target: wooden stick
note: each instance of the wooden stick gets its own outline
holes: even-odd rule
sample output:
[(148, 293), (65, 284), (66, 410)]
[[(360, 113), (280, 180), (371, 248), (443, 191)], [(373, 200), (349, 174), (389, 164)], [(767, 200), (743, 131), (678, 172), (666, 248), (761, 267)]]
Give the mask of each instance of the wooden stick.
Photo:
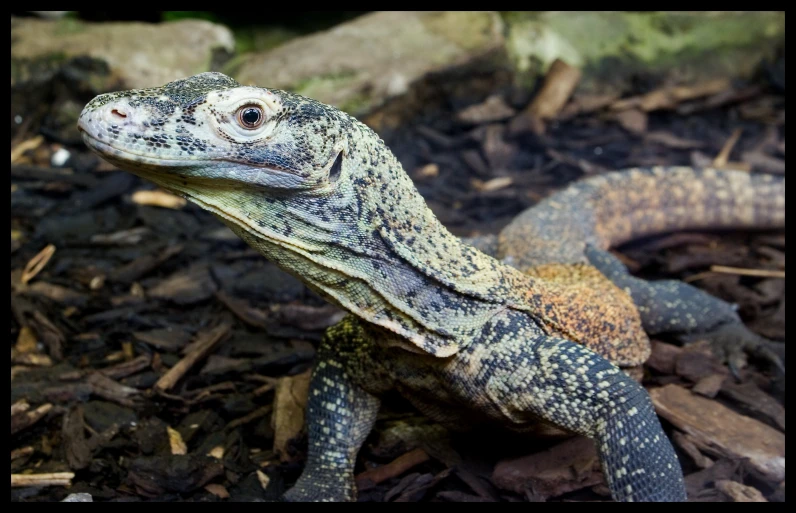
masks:
[(209, 331), (201, 333), (188, 354), (183, 358), (158, 380), (154, 387), (158, 390), (163, 391), (171, 389), (196, 363), (203, 359), (214, 349), (216, 345), (231, 329), (231, 323), (226, 322)]
[(377, 484), (399, 475), (412, 468), (428, 460), (430, 456), (421, 448), (417, 448), (400, 456), (386, 465), (371, 469), (365, 471), (356, 476), (357, 486), (361, 489)]
[(74, 477), (74, 473), (70, 472), (58, 472), (54, 473), (34, 474), (11, 474), (11, 487), (52, 486), (71, 486), (71, 481)]
[(688, 283), (700, 280), (715, 274), (728, 274), (772, 278), (785, 278), (785, 271), (773, 270), (757, 269), (739, 268), (726, 266), (714, 265), (709, 269), (711, 270), (701, 272), (685, 278), (683, 281)]
[(785, 279), (785, 271), (775, 270), (742, 268), (717, 265), (712, 265), (710, 271), (717, 273), (732, 274), (738, 275), (762, 277), (779, 278)]
[(528, 113), (539, 119), (547, 119), (554, 118), (564, 106), (574, 91), (582, 75), (581, 71), (560, 59), (556, 59), (551, 65), (546, 75), (541, 89), (528, 107)]
[(713, 159), (713, 166), (717, 168), (722, 168), (727, 165), (730, 153), (736, 144), (742, 132), (742, 128), (736, 128), (733, 132), (724, 145), (717, 156)]

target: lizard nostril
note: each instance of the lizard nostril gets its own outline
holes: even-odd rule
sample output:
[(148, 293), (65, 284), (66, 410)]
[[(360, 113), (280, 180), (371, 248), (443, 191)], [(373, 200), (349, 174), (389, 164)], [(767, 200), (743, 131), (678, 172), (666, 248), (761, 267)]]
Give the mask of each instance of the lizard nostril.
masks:
[(115, 116), (122, 118), (126, 118), (127, 116), (127, 114), (117, 108), (115, 108), (111, 110), (111, 114), (112, 114)]

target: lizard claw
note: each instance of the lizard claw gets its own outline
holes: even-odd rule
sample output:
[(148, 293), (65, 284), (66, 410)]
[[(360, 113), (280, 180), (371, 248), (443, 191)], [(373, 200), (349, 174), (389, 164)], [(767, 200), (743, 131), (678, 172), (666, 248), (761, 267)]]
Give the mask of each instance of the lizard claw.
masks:
[(700, 334), (699, 338), (708, 340), (714, 352), (722, 361), (728, 365), (730, 371), (737, 381), (741, 381), (740, 372), (747, 364), (747, 357), (750, 355), (757, 359), (763, 360), (774, 367), (782, 375), (786, 374), (783, 360), (767, 346), (771, 341), (754, 333), (739, 321), (722, 325), (708, 333)]

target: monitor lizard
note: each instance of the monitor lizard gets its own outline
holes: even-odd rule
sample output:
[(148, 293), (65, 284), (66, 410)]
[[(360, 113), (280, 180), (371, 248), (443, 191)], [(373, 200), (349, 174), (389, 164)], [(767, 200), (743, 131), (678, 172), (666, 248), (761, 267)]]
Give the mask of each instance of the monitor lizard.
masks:
[[(304, 472), (284, 498), (290, 501), (350, 501), (356, 498), (354, 471), (357, 452), (372, 428), (384, 393), (395, 389), (431, 418), (449, 425), (494, 423), (522, 432), (546, 425), (593, 438), (613, 498), (620, 501), (686, 500), (682, 469), (644, 388), (619, 368), (640, 365), (650, 352), (646, 330), (682, 314), (703, 326), (690, 302), (706, 299), (692, 288), (660, 287), (660, 295), (674, 306), (647, 316), (644, 311), (658, 307), (656, 285), (634, 280), (604, 249), (614, 241), (650, 230), (688, 227), (688, 217), (679, 214), (710, 195), (717, 200), (702, 204), (705, 223), (783, 225), (784, 180), (746, 174), (657, 169), (595, 178), (548, 202), (549, 208), (524, 214), (501, 234), (494, 258), (453, 236), (435, 217), (392, 152), (375, 132), (349, 115), (320, 102), (280, 90), (243, 86), (223, 74), (211, 71), (154, 88), (99, 95), (86, 105), (77, 123), (86, 144), (102, 158), (182, 196), (216, 215), (247, 243), (350, 315), (327, 331), (319, 347), (307, 404), (308, 458)], [(745, 201), (760, 197), (766, 202), (745, 207), (739, 218), (723, 219), (736, 195)], [(660, 195), (660, 187), (639, 186), (645, 179), (654, 185), (670, 176), (679, 187), (670, 195)], [(596, 200), (604, 189), (604, 207), (574, 201), (580, 190)], [(704, 193), (695, 195), (677, 177), (698, 182)], [(618, 187), (631, 193), (632, 202), (608, 193)], [(637, 203), (648, 207), (638, 215), (630, 208)], [(568, 231), (556, 234), (555, 224), (563, 222)], [(737, 326), (737, 318), (718, 307)]]

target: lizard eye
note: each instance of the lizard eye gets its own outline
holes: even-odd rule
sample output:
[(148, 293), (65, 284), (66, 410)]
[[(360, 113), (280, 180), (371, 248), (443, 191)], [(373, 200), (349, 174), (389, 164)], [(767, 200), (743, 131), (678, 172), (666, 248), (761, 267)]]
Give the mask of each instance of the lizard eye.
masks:
[(240, 108), (237, 113), (237, 118), (241, 126), (247, 129), (255, 129), (261, 126), (265, 117), (263, 109), (261, 107), (253, 105), (247, 105)]

